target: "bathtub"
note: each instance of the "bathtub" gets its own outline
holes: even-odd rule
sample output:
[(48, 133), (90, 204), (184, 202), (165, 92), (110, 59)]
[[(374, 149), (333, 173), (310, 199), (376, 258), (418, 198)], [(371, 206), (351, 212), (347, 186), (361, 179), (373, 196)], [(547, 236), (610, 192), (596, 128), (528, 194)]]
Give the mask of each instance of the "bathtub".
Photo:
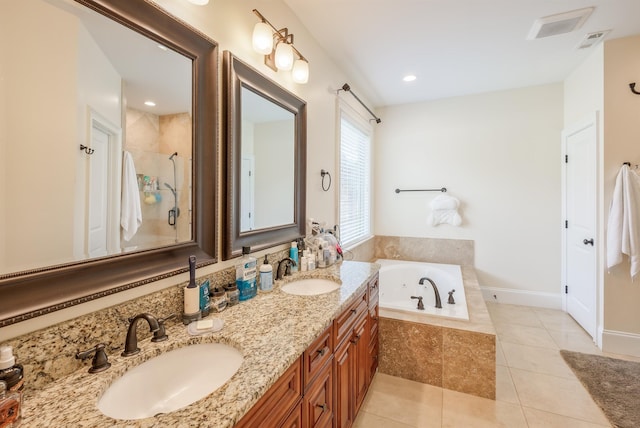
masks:
[[(463, 320), (469, 320), (461, 271), (460, 266), (456, 265), (381, 259), (374, 261), (382, 266), (379, 272), (379, 308), (412, 313), (433, 315), (448, 318)], [(430, 278), (436, 285), (439, 291), (442, 309), (435, 308), (435, 294), (432, 286), (428, 281), (424, 281), (424, 285), (419, 285), (419, 280), (424, 277)], [(418, 300), (411, 299), (411, 296), (423, 296), (424, 311), (417, 309)], [(456, 304), (447, 304), (450, 290), (456, 290), (453, 294)]]

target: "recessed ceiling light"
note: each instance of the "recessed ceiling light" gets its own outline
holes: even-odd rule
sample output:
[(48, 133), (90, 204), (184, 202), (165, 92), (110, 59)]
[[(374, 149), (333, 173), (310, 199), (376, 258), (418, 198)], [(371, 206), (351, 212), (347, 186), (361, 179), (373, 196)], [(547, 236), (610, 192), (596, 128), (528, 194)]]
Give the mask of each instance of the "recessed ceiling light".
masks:
[(403, 81), (407, 82), (411, 82), (416, 80), (417, 77), (414, 75), (406, 75), (403, 79)]
[(169, 50), (168, 49), (167, 47), (161, 44), (158, 44), (157, 47), (162, 50), (165, 51)]
[(197, 5), (205, 5), (209, 3), (209, 0), (187, 0), (191, 3)]
[(155, 107), (156, 105), (156, 103), (152, 101), (146, 101), (143, 103), (147, 106), (151, 107)]

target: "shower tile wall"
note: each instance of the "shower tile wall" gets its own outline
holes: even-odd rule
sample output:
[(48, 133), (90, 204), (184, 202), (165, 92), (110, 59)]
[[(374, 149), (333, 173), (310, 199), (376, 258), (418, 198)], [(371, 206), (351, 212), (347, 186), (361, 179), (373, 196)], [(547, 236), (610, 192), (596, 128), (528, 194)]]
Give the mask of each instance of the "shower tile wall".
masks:
[[(165, 182), (178, 189), (178, 204), (180, 216), (177, 222), (179, 241), (191, 240), (191, 227), (189, 201), (191, 182), (191, 139), (192, 131), (190, 114), (183, 113), (159, 116), (138, 110), (129, 108), (126, 115), (126, 125), (124, 149), (131, 153), (138, 174), (158, 178), (158, 192), (152, 192), (152, 196), (158, 195), (154, 203), (154, 198), (147, 198), (151, 203), (144, 203), (149, 194), (141, 192), (142, 226), (132, 240), (122, 244), (129, 246), (167, 245), (175, 242), (176, 232), (168, 223), (168, 212), (174, 205), (173, 193), (166, 187)], [(174, 186), (173, 165), (169, 158), (173, 152), (179, 153), (176, 157), (176, 186)]]

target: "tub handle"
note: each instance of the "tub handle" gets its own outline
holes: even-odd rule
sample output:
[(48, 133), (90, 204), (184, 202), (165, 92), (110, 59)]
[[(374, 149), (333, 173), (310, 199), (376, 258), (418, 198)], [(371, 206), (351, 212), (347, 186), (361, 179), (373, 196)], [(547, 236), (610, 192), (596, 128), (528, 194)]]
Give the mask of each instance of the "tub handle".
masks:
[(424, 310), (423, 297), (424, 296), (411, 296), (411, 299), (416, 299), (418, 300), (417, 309), (420, 310)]

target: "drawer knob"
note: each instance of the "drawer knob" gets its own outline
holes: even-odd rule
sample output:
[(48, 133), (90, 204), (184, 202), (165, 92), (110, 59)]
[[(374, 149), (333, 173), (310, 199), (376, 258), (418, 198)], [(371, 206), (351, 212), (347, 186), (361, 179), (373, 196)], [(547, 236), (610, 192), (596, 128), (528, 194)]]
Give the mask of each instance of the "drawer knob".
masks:
[(317, 354), (321, 355), (319, 356), (324, 356), (326, 352), (326, 347), (323, 348), (318, 350), (317, 349)]
[(317, 407), (321, 408), (323, 412), (327, 411), (328, 409), (328, 408), (327, 404), (317, 404)]

